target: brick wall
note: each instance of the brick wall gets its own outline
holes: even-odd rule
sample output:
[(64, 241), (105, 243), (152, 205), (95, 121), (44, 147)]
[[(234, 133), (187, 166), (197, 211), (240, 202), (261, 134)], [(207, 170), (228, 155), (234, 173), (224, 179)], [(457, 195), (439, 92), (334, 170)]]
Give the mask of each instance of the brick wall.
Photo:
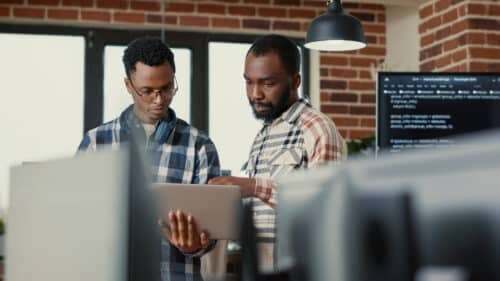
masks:
[[(295, 0), (168, 0), (163, 3), (159, 0), (140, 1), (112, 0), (0, 0), (0, 22), (21, 22), (72, 25), (82, 25), (115, 27), (160, 27), (163, 20), (168, 29), (266, 34), (272, 32), (292, 36), (304, 37), (309, 23), (312, 19), (326, 11), (325, 0)], [(331, 116), (346, 138), (359, 138), (373, 135), (375, 123), (375, 83), (370, 71), (384, 60), (386, 50), (385, 21), (385, 9), (384, 5), (344, 3), (345, 10), (361, 19), (365, 30), (368, 47), (361, 51), (346, 53), (321, 53), (320, 58), (320, 90), (321, 110)]]
[(419, 28), (421, 49), (420, 56), (420, 69), (424, 71), (491, 72), (500, 70), (500, 2), (493, 0), (434, 0), (425, 3), (420, 8), (419, 13), (421, 21)]

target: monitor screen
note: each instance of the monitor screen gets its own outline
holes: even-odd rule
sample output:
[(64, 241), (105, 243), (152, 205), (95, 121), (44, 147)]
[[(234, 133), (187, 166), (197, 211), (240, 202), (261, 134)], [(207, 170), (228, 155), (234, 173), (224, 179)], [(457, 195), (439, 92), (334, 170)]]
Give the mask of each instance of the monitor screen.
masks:
[(459, 145), (451, 136), (465, 134), (500, 127), (500, 73), (400, 73), (382, 72), (378, 74), (377, 95), (377, 144), (379, 148), (393, 152), (416, 149), (445, 147)]

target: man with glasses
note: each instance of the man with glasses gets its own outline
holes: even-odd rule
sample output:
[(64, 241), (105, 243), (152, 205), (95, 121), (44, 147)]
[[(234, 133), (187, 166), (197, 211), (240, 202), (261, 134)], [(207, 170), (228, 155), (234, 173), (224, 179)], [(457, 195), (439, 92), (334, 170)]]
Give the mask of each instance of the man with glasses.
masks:
[[(204, 134), (177, 117), (173, 109), (169, 107), (178, 89), (175, 74), (174, 54), (160, 39), (146, 37), (133, 40), (124, 51), (123, 60), (126, 74), (125, 85), (134, 102), (115, 119), (87, 132), (80, 144), (79, 151), (94, 151), (102, 148), (117, 147), (121, 144), (129, 142), (132, 136), (142, 138), (137, 143), (143, 143), (150, 154), (154, 182), (189, 183), (207, 183), (210, 179), (219, 175), (220, 169), (217, 151), (211, 140)], [(200, 257), (214, 246), (214, 241), (208, 239), (207, 233), (197, 232), (194, 219), (179, 212), (168, 214), (169, 225), (174, 227), (166, 227), (166, 223), (161, 222), (163, 234), (167, 239), (162, 242), (162, 259), (161, 270), (162, 280), (202, 280), (200, 272)], [(175, 228), (177, 226), (187, 226), (183, 229)]]

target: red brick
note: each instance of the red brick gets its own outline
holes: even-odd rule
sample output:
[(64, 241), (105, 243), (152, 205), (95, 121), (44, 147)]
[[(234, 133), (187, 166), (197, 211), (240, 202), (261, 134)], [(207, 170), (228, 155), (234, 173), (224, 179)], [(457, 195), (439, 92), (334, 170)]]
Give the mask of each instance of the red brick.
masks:
[(120, 22), (139, 23), (144, 23), (145, 21), (145, 17), (144, 13), (126, 12), (115, 12), (113, 16), (113, 20), (116, 22)]
[(320, 67), (320, 76), (323, 77), (327, 77), (329, 72), (329, 69), (328, 68)]
[(364, 94), (362, 95), (361, 96), (361, 103), (374, 103), (376, 102), (376, 98), (374, 94)]
[(473, 47), (469, 48), (469, 51), (471, 58), (475, 58), (494, 59), (499, 59), (500, 57), (500, 48), (486, 48)]
[(181, 25), (194, 26), (208, 27), (209, 25), (209, 19), (208, 17), (198, 16), (180, 16), (180, 23)]
[(443, 45), (441, 44), (437, 44), (439, 45), (435, 45), (426, 49), (421, 50), (420, 55), (420, 60), (422, 61), (429, 58), (435, 57), (442, 54), (443, 49)]
[(327, 56), (323, 55), (320, 57), (320, 61), (321, 65), (329, 65), (344, 66), (348, 65), (348, 59), (345, 57), (331, 56)]
[(483, 4), (469, 3), (466, 7), (466, 13), (469, 14), (484, 15), (488, 14), (486, 12), (487, 10), (485, 5)]
[(131, 9), (137, 10), (152, 11), (160, 11), (160, 4), (159, 2), (147, 1), (142, 1), (132, 0), (134, 1), (130, 1)]
[(347, 139), (348, 133), (348, 131), (344, 129), (340, 128), (339, 127), (339, 132), (344, 139)]
[(77, 10), (59, 9), (49, 9), (47, 14), (48, 18), (53, 19), (70, 20), (74, 20), (78, 19), (78, 12)]
[(468, 69), (472, 72), (488, 72), (490, 67), (489, 66), (487, 63), (479, 62), (472, 62), (470, 65), (470, 69)]
[(489, 9), (488, 14), (491, 15), (496, 16), (500, 16), (500, 5), (496, 5), (492, 4), (489, 7)]
[(459, 45), (458, 40), (455, 38), (453, 38), (443, 43), (443, 49), (446, 53), (447, 52), (451, 50), (456, 49)]
[(459, 16), (462, 17), (466, 15), (466, 5), (462, 5), (461, 7), (460, 5), (458, 12), (459, 10)]
[(357, 73), (355, 70), (349, 69), (335, 68), (333, 68), (329, 70), (330, 74), (331, 77), (335, 77), (350, 78), (355, 78), (357, 77)]
[(462, 20), (453, 24), (451, 27), (451, 32), (454, 34), (456, 34), (460, 32), (469, 28), (469, 20), (467, 19), (463, 19), (465, 20)]
[(446, 68), (443, 69), (444, 72), (459, 72), (460, 70), (460, 66), (456, 65), (458, 66), (454, 66)]
[(274, 8), (270, 8), (264, 7), (266, 8), (258, 8), (257, 10), (257, 14), (262, 17), (286, 17), (286, 10), (284, 9)]
[(375, 113), (375, 107), (373, 106), (351, 106), (350, 108), (350, 112), (351, 114), (360, 115), (374, 115)]
[(436, 41), (439, 41), (451, 35), (451, 27), (449, 26), (445, 26), (447, 27), (442, 28), (435, 32), (436, 37)]
[[(360, 4), (356, 3), (344, 3), (346, 2), (342, 3), (343, 9), (350, 10), (354, 9), (358, 9), (360, 8)], [(322, 1), (325, 8), (325, 13), (326, 11), (326, 1)]]
[(0, 7), (0, 17), (9, 17), (10, 15), (10, 8), (8, 7)]
[(385, 23), (386, 19), (386, 18), (385, 14), (378, 14), (377, 17), (377, 21), (380, 22)]
[(249, 19), (244, 19), (242, 23), (243, 23), (243, 28), (261, 29), (268, 30), (270, 29), (270, 21), (268, 20)]
[(366, 34), (367, 33), (381, 33), (385, 34), (386, 30), (386, 29), (385, 25), (381, 24), (363, 24), (363, 28)]
[(425, 47), (433, 43), (434, 43), (435, 39), (435, 35), (434, 33), (430, 33), (430, 34), (423, 36), (420, 39), (420, 45), (421, 47)]
[(360, 54), (367, 55), (384, 56), (385, 56), (386, 53), (386, 49), (382, 47), (365, 47), (359, 51)]
[(461, 61), (467, 59), (467, 51), (466, 49), (462, 49), (453, 53), (452, 56), (453, 61), (456, 62)]
[(212, 23), (212, 27), (229, 28), (239, 28), (241, 27), (240, 20), (236, 18), (229, 18), (226, 17), (222, 18), (211, 18)]
[(500, 30), (500, 20), (490, 19), (485, 19), (473, 18), (469, 20), (469, 28), (473, 29), (488, 30), (493, 30), (495, 31)]
[(29, 0), (28, 3), (28, 5), (41, 5), (54, 6), (59, 4), (59, 0)]
[(356, 103), (358, 100), (358, 96), (357, 94), (349, 93), (332, 93), (330, 97), (330, 101), (337, 102), (345, 102)]
[(490, 45), (500, 46), (500, 35), (496, 34), (487, 34), (487, 43)]
[(149, 23), (161, 23), (162, 19), (162, 16), (157, 14), (147, 14), (146, 17), (146, 22)]
[(300, 30), (300, 23), (295, 21), (274, 21), (273, 25), (273, 29), (276, 30)]
[(275, 0), (273, 1), (275, 5), (280, 5), (295, 6), (293, 5), (299, 6), (301, 1), (299, 0)]
[(327, 92), (320, 92), (320, 102), (323, 102), (330, 101), (329, 93)]
[(373, 79), (372, 75), (370, 71), (364, 71), (360, 70), (359, 73), (359, 78), (362, 79)]
[(238, 3), (241, 1), (239, 0), (218, 0), (219, 2), (234, 3)]
[(65, 6), (86, 7), (93, 7), (94, 3), (94, 1), (92, 0), (63, 0), (63, 3), (61, 3)]
[(312, 19), (312, 18), (316, 17), (316, 13), (314, 10), (300, 9), (289, 9), (289, 17), (293, 19), (299, 18)]
[(320, 88), (323, 89), (330, 89), (343, 90), (347, 89), (347, 83), (346, 81), (334, 80), (320, 80)]
[(348, 139), (362, 139), (366, 138), (371, 137), (374, 135), (374, 131), (372, 130), (350, 130), (348, 136), (349, 136)]
[(13, 13), (14, 17), (27, 18), (44, 18), (45, 14), (45, 9), (41, 8), (26, 8), (14, 7)]
[(386, 37), (385, 36), (381, 36), (380, 38), (379, 36), (379, 44), (386, 44)]
[(308, 22), (304, 22), (301, 24), (302, 28), (301, 26), (301, 31), (307, 32), (309, 25), (309, 23)]
[(224, 5), (216, 4), (204, 4), (200, 3), (199, 5), (198, 3), (198, 12), (201, 13), (221, 14), (225, 14), (226, 10), (226, 8)]
[(190, 3), (168, 3), (165, 7), (166, 12), (194, 12), (195, 8), (194, 4)]
[(374, 10), (381, 11), (385, 11), (385, 7), (384, 5), (376, 4), (360, 4), (360, 8), (363, 9)]
[(453, 9), (447, 12), (443, 15), (442, 23), (445, 24), (453, 21), (457, 19), (458, 17), (458, 9)]
[(435, 69), (435, 66), (434, 61), (430, 61), (425, 63), (424, 63), (420, 65), (420, 70), (424, 72), (429, 72)]
[(372, 35), (369, 35), (365, 36), (366, 43), (371, 44), (376, 44), (377, 42), (377, 36)]
[(110, 12), (104, 11), (81, 11), (81, 16), (82, 20), (99, 21), (108, 22), (111, 20), (111, 16)]
[(452, 0), (440, 0), (436, 2), (434, 7), (435, 9), (435, 13), (438, 13), (450, 7), (451, 1)]
[(375, 59), (367, 58), (361, 58), (351, 57), (350, 60), (350, 64), (351, 66), (364, 67), (376, 66), (377, 65), (377, 61)]
[(321, 112), (326, 113), (338, 113), (340, 114), (345, 113), (349, 113), (349, 109), (348, 106), (344, 105), (336, 105), (326, 104), (322, 104), (321, 107)]
[(439, 58), (435, 60), (435, 65), (437, 68), (441, 68), (445, 66), (450, 65), (452, 61), (452, 55), (446, 55), (444, 56)]
[(420, 24), (419, 28), (419, 32), (422, 33), (426, 32), (428, 30), (433, 29), (441, 25), (442, 21), (440, 16), (435, 16)]
[(167, 15), (166, 17), (165, 15), (165, 21), (167, 24), (176, 25), (178, 24), (179, 20), (178, 16)]
[(127, 9), (128, 5), (126, 0), (97, 0), (97, 6), (98, 8), (117, 9)]
[(371, 13), (363, 12), (352, 12), (351, 15), (364, 22), (374, 22), (375, 20), (375, 14)]
[(375, 88), (375, 82), (365, 82), (353, 81), (349, 81), (349, 89), (354, 90), (374, 90)]
[(361, 121), (361, 127), (375, 127), (376, 123), (375, 125), (375, 118), (362, 118)]
[(228, 9), (229, 14), (237, 15), (252, 16), (256, 15), (256, 10), (254, 7), (246, 6), (229, 6)]
[(245, 3), (248, 4), (269, 4), (271, 0), (245, 0)]
[(0, 0), (0, 4), (24, 4), (24, 0)]
[(347, 127), (353, 127), (359, 126), (359, 118), (353, 117), (337, 117), (335, 115), (332, 119), (336, 126)]
[(428, 5), (420, 9), (419, 12), (420, 19), (423, 19), (428, 17), (433, 14), (433, 5), (431, 4), (432, 5)]

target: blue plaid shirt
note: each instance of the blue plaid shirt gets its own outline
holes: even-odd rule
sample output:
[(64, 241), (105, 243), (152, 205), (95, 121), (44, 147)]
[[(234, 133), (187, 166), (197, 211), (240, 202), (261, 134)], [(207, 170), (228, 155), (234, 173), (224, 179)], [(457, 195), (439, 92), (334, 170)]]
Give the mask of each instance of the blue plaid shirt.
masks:
[[(91, 130), (86, 133), (78, 148), (79, 151), (92, 151), (105, 148), (118, 148), (120, 144), (130, 141), (131, 130), (136, 130), (143, 139), (141, 143), (146, 143), (146, 148), (150, 153), (152, 164), (152, 178), (154, 182), (188, 183), (207, 183), (209, 179), (220, 175), (219, 158), (215, 147), (211, 140), (204, 134), (180, 119), (176, 118), (175, 112), (169, 108), (167, 116), (159, 122), (153, 135), (147, 140), (141, 121), (136, 116), (133, 111), (133, 104), (121, 113), (120, 117)], [(171, 245), (163, 238), (161, 242), (162, 248), (161, 277), (163, 281), (203, 280), (200, 273), (200, 252), (195, 255), (185, 255)]]

